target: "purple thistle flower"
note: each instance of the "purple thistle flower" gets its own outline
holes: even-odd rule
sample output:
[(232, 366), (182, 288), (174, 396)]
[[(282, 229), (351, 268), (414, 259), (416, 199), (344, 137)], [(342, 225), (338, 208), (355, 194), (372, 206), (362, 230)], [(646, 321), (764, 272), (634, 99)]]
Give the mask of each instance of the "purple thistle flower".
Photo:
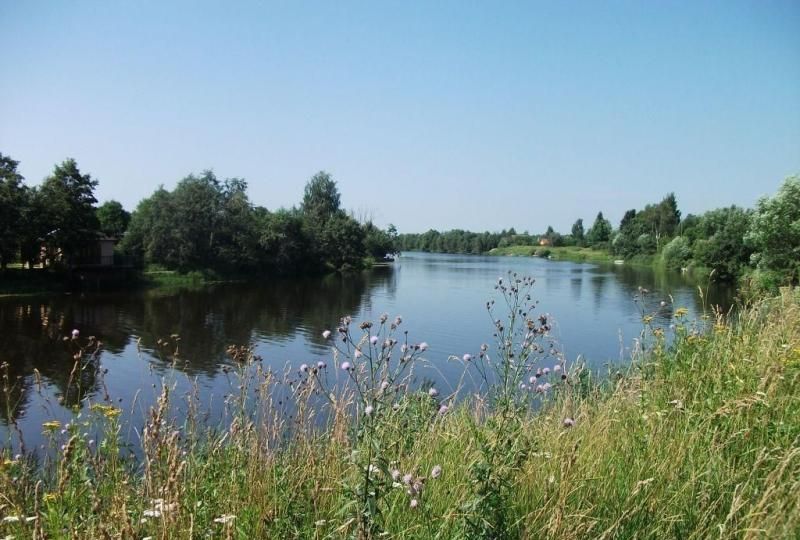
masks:
[(427, 342), (423, 342), (419, 344), (419, 349), (422, 351), (424, 351), (428, 349), (428, 344)]
[(550, 368), (546, 367), (542, 370), (543, 375), (546, 375), (550, 373)]
[(351, 371), (353, 368), (352, 364), (349, 362), (346, 361), (341, 364), (341, 369), (347, 371)]
[(439, 392), (435, 387), (431, 387), (428, 391), (429, 396), (434, 398), (438, 396), (439, 394)]
[(575, 422), (573, 418), (568, 417), (563, 420), (563, 425), (566, 427), (571, 427), (575, 425)]
[(469, 362), (472, 358), (471, 354), (467, 353), (465, 353), (462, 358), (464, 362)]
[(300, 365), (299, 370), (300, 372), (307, 373), (309, 369), (309, 366), (306, 364), (304, 363)]
[(73, 339), (77, 339), (79, 337), (80, 333), (78, 329), (73, 329), (71, 333), (71, 335)]
[(560, 372), (562, 368), (561, 369), (561, 365), (556, 365), (553, 367), (553, 371), (556, 372)]
[(446, 404), (442, 404), (439, 409), (438, 413), (441, 415), (442, 415), (446, 414), (449, 408)]
[(418, 504), (419, 504), (417, 499), (416, 498), (412, 498), (410, 502), (410, 508), (415, 509), (413, 508), (417, 508)]
[(378, 338), (377, 336), (373, 336), (370, 338), (370, 342), (373, 346), (377, 344), (378, 342)]
[(317, 363), (317, 367), (320, 369), (325, 369), (327, 366), (326, 362), (322, 361), (318, 361)]
[(412, 474), (409, 473), (403, 476), (403, 483), (410, 486), (413, 482), (414, 479)]
[(435, 465), (432, 470), (431, 473), (431, 478), (436, 479), (440, 477), (442, 473), (442, 467), (439, 465)]
[(362, 353), (360, 349), (356, 348), (354, 352), (354, 357), (356, 358), (360, 358), (362, 355)]

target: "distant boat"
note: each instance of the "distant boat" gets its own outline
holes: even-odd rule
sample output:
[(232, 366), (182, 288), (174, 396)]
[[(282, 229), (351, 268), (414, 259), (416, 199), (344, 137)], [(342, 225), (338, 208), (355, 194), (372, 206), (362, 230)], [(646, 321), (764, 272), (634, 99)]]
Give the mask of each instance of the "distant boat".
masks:
[(618, 259), (613, 261), (615, 265), (622, 265), (624, 264), (624, 260), (620, 259)]

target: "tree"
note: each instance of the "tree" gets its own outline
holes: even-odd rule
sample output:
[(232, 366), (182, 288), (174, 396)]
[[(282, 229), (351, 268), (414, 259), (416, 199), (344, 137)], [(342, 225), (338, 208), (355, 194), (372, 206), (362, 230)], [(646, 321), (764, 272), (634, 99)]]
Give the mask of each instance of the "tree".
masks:
[(744, 238), (750, 228), (751, 212), (735, 206), (712, 210), (703, 214), (697, 226), (700, 238), (693, 244), (693, 256), (696, 261), (705, 266), (714, 270), (717, 278), (723, 280), (732, 280), (737, 278), (750, 259), (752, 249), (744, 243)]
[(591, 246), (595, 246), (606, 243), (610, 240), (612, 229), (610, 222), (604, 218), (603, 213), (599, 212), (592, 227), (587, 235), (588, 242)]
[(681, 236), (677, 236), (665, 246), (662, 252), (662, 261), (667, 268), (674, 269), (679, 269), (684, 267), (691, 257), (691, 248), (687, 239)]
[(21, 219), (26, 197), (26, 188), (23, 182), (23, 177), (17, 171), (18, 162), (0, 153), (0, 268), (5, 269), (8, 263), (14, 260), (19, 244), (19, 240), (22, 233), (22, 223)]
[(98, 207), (96, 213), (99, 224), (100, 230), (108, 236), (115, 237), (121, 237), (127, 229), (131, 216), (123, 207), (120, 203), (114, 200), (110, 200)]
[(71, 264), (77, 252), (95, 239), (100, 229), (94, 206), (97, 201), (94, 195), (94, 190), (99, 183), (88, 174), (81, 174), (76, 162), (70, 158), (55, 167), (53, 173), (45, 179), (40, 190), (46, 221), (52, 228), (47, 234), (52, 247), (59, 249), (67, 263)]
[(312, 177), (305, 187), (303, 200), (301, 209), (308, 219), (315, 225), (322, 225), (335, 214), (340, 211), (340, 195), (336, 183), (326, 171), (320, 171)]
[(787, 179), (773, 198), (762, 198), (757, 204), (750, 229), (747, 235), (747, 242), (755, 251), (753, 259), (759, 270), (783, 274), (784, 282), (797, 284), (800, 280), (800, 177), (794, 176)]
[(582, 218), (578, 218), (573, 225), (571, 231), (572, 236), (574, 241), (577, 246), (584, 246), (586, 241), (584, 227)]

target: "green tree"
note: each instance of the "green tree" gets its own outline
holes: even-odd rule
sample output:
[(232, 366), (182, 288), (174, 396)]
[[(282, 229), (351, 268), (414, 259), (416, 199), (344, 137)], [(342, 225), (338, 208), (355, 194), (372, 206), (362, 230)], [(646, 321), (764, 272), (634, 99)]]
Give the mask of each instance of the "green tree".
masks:
[(99, 227), (94, 205), (97, 201), (93, 193), (98, 183), (88, 174), (81, 173), (74, 159), (69, 158), (55, 167), (53, 173), (45, 179), (40, 189), (40, 194), (46, 221), (51, 228), (47, 236), (51, 247), (59, 249), (67, 264), (71, 264), (79, 250), (95, 240)]
[(747, 235), (747, 242), (754, 250), (754, 260), (759, 270), (782, 274), (784, 282), (797, 284), (800, 280), (800, 177), (794, 176), (787, 179), (776, 194), (772, 197), (759, 200), (752, 221), (752, 225)]
[(335, 214), (340, 211), (340, 195), (336, 183), (326, 171), (320, 171), (312, 177), (305, 187), (303, 200), (301, 208), (307, 219), (315, 225), (322, 225)]
[(577, 246), (584, 246), (586, 242), (584, 227), (582, 218), (578, 218), (573, 225), (571, 231), (572, 236), (574, 241)]
[(745, 236), (750, 228), (751, 212), (735, 206), (717, 209), (704, 213), (697, 226), (699, 238), (693, 245), (693, 258), (702, 265), (714, 270), (716, 277), (722, 280), (732, 280), (738, 277), (749, 262), (752, 250), (744, 241)]
[(684, 267), (691, 257), (691, 247), (687, 239), (681, 236), (677, 236), (670, 241), (664, 248), (661, 255), (663, 264), (668, 268), (673, 269), (679, 269)]
[(8, 263), (13, 261), (16, 255), (23, 230), (22, 216), (26, 199), (26, 187), (23, 183), (24, 179), (17, 171), (18, 162), (0, 153), (0, 268), (5, 269)]
[(609, 242), (611, 235), (612, 227), (609, 221), (605, 219), (602, 212), (599, 212), (592, 227), (588, 233), (587, 236), (588, 243), (592, 246), (597, 246)]
[(121, 237), (127, 229), (131, 216), (118, 201), (111, 200), (104, 203), (98, 207), (96, 213), (99, 224), (100, 230), (105, 234), (112, 237)]

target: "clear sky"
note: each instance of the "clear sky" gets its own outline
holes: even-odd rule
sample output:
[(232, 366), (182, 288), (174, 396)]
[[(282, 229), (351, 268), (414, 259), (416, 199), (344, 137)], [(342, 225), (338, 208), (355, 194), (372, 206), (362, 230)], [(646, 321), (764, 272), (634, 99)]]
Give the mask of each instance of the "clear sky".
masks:
[(339, 183), (343, 205), (382, 224), (395, 223), (402, 232), (457, 228), (542, 232), (548, 223), (565, 232), (579, 216), (590, 224), (599, 209), (616, 225), (626, 209), (654, 202), (674, 190), (684, 214), (732, 204), (751, 206), (759, 196), (774, 193), (786, 175), (800, 173), (800, 1), (571, 2), (306, 2), (48, 1), (0, 0), (0, 151), (18, 160), (28, 183), (37, 185), (58, 162), (69, 156), (100, 181), (98, 199), (119, 199), (129, 210), (162, 183), (169, 189), (186, 174), (212, 167), (220, 177), (245, 177), (253, 202), (272, 209), (299, 203), (305, 182), (318, 170), (328, 170)]

